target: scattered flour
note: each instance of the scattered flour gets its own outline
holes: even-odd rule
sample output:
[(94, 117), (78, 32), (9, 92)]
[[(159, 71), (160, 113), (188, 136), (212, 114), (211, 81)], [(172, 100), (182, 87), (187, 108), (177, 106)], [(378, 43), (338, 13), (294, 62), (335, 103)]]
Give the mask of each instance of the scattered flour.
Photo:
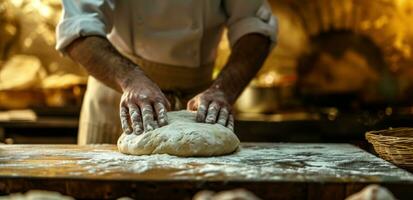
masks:
[[(36, 163), (30, 166), (36, 168), (42, 168), (57, 167), (64, 168), (68, 166), (79, 165), (79, 170), (71, 172), (71, 175), (102, 175), (117, 172), (139, 174), (153, 173), (167, 169), (167, 175), (175, 179), (218, 179), (233, 179), (288, 180), (337, 180), (341, 178), (363, 180), (400, 180), (413, 181), (413, 175), (403, 170), (399, 169), (393, 165), (361, 150), (345, 144), (336, 145), (330, 144), (284, 144), (257, 146), (250, 144), (246, 144), (237, 152), (231, 155), (215, 157), (192, 157), (184, 158), (163, 154), (136, 156), (125, 155), (109, 148), (95, 149), (88, 151), (66, 151), (58, 148), (46, 153), (40, 149), (18, 152), (13, 156), (0, 157), (0, 168), (28, 168), (23, 161), (39, 155), (48, 155), (52, 158), (58, 156), (68, 157), (73, 160), (56, 160), (52, 163)], [(3, 162), (11, 159), (22, 162), (7, 163)]]

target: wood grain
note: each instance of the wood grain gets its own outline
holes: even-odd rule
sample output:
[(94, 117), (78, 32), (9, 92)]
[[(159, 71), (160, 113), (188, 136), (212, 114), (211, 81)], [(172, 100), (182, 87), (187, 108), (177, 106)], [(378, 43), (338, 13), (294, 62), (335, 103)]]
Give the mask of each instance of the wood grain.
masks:
[(67, 145), (0, 145), (0, 194), (7, 194), (35, 189), (52, 190), (81, 199), (109, 199), (127, 196), (139, 199), (163, 199), (167, 198), (182, 199), (190, 199), (196, 192), (206, 189), (217, 191), (238, 188), (245, 188), (253, 192), (258, 196), (265, 199), (341, 199), (360, 190), (364, 186), (373, 183), (381, 184), (389, 188), (400, 199), (405, 199), (413, 196), (413, 175), (352, 145), (340, 144), (283, 144), (261, 143), (243, 143), (240, 151), (232, 155), (210, 158), (182, 158), (165, 155), (143, 156), (129, 156), (118, 153), (115, 145), (91, 145), (87, 146)]

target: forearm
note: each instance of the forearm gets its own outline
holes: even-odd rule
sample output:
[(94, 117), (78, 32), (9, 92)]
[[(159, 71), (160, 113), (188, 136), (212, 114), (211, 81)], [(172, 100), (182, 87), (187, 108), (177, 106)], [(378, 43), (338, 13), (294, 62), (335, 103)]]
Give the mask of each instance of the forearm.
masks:
[(263, 35), (259, 34), (248, 34), (240, 39), (234, 46), (232, 52), (226, 65), (212, 85), (212, 87), (221, 89), (225, 94), (230, 104), (234, 103), (243, 90), (257, 73), (260, 69), (265, 60), (269, 53), (271, 43), (269, 38)]
[(79, 38), (70, 44), (67, 49), (68, 55), (75, 61), (85, 67), (88, 73), (108, 86), (120, 92), (134, 79), (138, 79), (140, 77), (144, 77), (144, 73), (139, 67), (119, 53), (106, 38), (94, 36)]

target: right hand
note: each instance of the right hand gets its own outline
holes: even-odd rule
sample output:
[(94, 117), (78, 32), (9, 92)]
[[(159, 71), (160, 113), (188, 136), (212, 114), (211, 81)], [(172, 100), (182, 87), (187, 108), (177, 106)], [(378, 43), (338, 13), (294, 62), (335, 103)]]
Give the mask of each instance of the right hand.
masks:
[(129, 134), (134, 133), (138, 135), (144, 132), (150, 131), (167, 124), (167, 112), (170, 108), (170, 103), (156, 84), (146, 77), (141, 77), (138, 79), (131, 79), (132, 81), (123, 88), (123, 92), (120, 103), (120, 113), (121, 125), (124, 133)]

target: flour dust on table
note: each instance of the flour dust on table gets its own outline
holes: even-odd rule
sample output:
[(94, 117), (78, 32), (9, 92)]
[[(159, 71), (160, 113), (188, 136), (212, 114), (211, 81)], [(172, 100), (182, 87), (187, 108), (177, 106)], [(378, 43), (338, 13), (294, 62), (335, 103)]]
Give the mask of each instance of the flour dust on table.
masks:
[(127, 134), (123, 133), (118, 140), (118, 148), (120, 152), (127, 154), (138, 155), (161, 154), (166, 154), (185, 157), (194, 156), (217, 156), (231, 153), (237, 150), (240, 142), (236, 135), (229, 129), (219, 124), (209, 124), (196, 122), (196, 113), (182, 110), (184, 111), (180, 111), (168, 112), (168, 125), (159, 128), (139, 135), (133, 134)]

